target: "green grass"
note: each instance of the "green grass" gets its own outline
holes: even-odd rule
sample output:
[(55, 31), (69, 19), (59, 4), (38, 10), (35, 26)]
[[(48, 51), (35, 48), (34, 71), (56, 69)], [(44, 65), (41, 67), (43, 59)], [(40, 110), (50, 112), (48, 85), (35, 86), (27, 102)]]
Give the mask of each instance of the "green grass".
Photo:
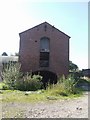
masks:
[(4, 84), (3, 82), (0, 82), (0, 88), (1, 90)]
[(36, 94), (38, 93), (33, 93), (26, 95), (25, 96), (25, 92), (16, 90), (3, 90), (2, 93), (2, 102), (13, 102), (28, 103), (33, 102), (46, 101), (46, 102), (49, 101), (63, 99), (70, 99), (74, 98), (79, 97), (82, 95), (82, 92), (78, 94), (72, 95), (74, 94), (67, 95), (69, 96), (64, 96), (57, 94), (53, 94), (53, 91), (45, 90), (47, 91), (42, 91), (42, 93)]
[(4, 89), (5, 90), (9, 89), (9, 86), (4, 83), (5, 82), (0, 82), (0, 90)]
[(16, 90), (12, 91), (13, 90), (3, 90), (3, 93), (2, 97), (3, 95), (2, 100), (4, 102), (33, 102), (43, 100), (45, 99), (45, 95), (43, 93), (41, 94), (36, 94), (36, 93), (25, 95), (25, 92)]
[[(37, 94), (37, 92), (32, 93), (28, 94), (27, 95), (25, 91), (13, 90), (2, 90), (2, 92), (0, 94), (2, 94), (2, 102), (16, 102), (25, 103), (23, 102), (27, 103), (32, 102), (45, 101), (49, 101), (63, 99), (70, 99), (74, 98), (79, 97), (82, 95), (83, 91), (84, 90), (76, 89), (77, 88), (73, 89), (75, 88), (71, 89), (71, 88), (69, 89), (67, 89), (66, 86), (69, 84), (67, 84), (63, 82), (61, 83), (57, 83), (59, 84), (53, 85), (48, 87), (47, 90), (41, 90), (41, 92)], [(3, 85), (4, 87), (4, 83), (0, 83), (0, 88), (1, 90)], [(83, 80), (80, 82), (84, 82)], [(68, 85), (68, 88), (70, 87)], [(68, 83), (68, 78), (67, 81)], [(72, 91), (69, 90), (74, 90)]]
[[(14, 117), (19, 118), (23, 118), (25, 113), (25, 109), (23, 105), (23, 103), (32, 103), (36, 102), (35, 103), (42, 101), (47, 102), (53, 103), (52, 102), (56, 100), (71, 99), (77, 98), (81, 96), (82, 95), (81, 93), (73, 95), (74, 94), (67, 95), (69, 96), (64, 96), (57, 94), (53, 94), (53, 92), (56, 92), (52, 90), (52, 91), (48, 89), (49, 90), (44, 90), (40, 93), (39, 94), (35, 93), (29, 94), (30, 95), (25, 95), (25, 91), (13, 90), (2, 90), (2, 103), (5, 104), (6, 102), (7, 106), (10, 102), (10, 106), (9, 106), (5, 108), (3, 108), (4, 114), (5, 112), (4, 117), (7, 118), (12, 118), (10, 117), (16, 118)], [(22, 103), (22, 104), (19, 105), (21, 106), (17, 106), (13, 108), (13, 104), (12, 106), (13, 103)]]

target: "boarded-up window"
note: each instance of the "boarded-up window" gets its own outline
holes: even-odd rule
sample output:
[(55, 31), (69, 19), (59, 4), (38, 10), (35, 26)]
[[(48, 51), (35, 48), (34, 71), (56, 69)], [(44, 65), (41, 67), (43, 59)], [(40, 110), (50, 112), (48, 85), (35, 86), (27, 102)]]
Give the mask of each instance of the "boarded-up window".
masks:
[(49, 65), (49, 52), (40, 52), (40, 67), (48, 67)]
[(49, 67), (49, 58), (50, 46), (50, 42), (49, 38), (45, 37), (44, 37), (40, 39), (40, 67)]

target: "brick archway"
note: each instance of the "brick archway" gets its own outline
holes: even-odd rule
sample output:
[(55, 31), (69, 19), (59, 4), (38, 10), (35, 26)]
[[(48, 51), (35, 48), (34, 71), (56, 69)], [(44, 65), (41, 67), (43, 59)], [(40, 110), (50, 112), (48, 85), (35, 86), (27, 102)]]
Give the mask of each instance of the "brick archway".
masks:
[(52, 83), (56, 84), (57, 82), (57, 75), (54, 73), (50, 71), (46, 71), (45, 70), (41, 71), (35, 71), (31, 74), (35, 75), (33, 74), (37, 75), (37, 74), (41, 75), (43, 77), (42, 80), (44, 86), (46, 89), (47, 83), (54, 84)]

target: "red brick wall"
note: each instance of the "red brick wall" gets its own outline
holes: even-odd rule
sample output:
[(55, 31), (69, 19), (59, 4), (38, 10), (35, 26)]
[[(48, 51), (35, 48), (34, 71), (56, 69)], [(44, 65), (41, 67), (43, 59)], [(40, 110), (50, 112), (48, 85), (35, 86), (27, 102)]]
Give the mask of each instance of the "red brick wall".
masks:
[[(44, 23), (40, 25), (28, 30), (24, 32), (20, 33), (20, 47), (19, 51), (20, 57), (19, 59), (22, 65), (22, 70), (26, 72), (29, 71), (46, 70), (52, 71), (53, 72), (57, 74), (58, 75), (63, 75), (61, 74), (67, 75), (68, 73), (69, 57), (69, 37), (63, 33), (59, 31), (50, 25), (48, 23)], [(39, 67), (39, 63), (40, 49), (39, 51), (40, 45), (40, 40), (42, 37), (46, 37), (50, 38), (50, 60), (49, 64), (50, 63), (48, 68), (41, 68)], [(47, 25), (47, 28), (45, 32), (45, 29), (45, 24)]]

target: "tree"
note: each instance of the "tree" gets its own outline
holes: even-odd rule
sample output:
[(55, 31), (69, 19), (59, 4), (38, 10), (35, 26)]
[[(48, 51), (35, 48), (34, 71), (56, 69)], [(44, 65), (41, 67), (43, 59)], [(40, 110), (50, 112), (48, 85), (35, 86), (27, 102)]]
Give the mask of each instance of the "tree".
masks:
[(69, 61), (69, 73), (74, 77), (77, 82), (82, 75), (81, 72), (76, 64), (75, 64), (71, 61)]
[(15, 56), (19, 56), (19, 53), (15, 53)]
[(69, 71), (71, 72), (75, 72), (79, 69), (78, 66), (71, 61), (69, 61)]
[(4, 53), (3, 51), (2, 56), (8, 56), (8, 55), (5, 51)]

